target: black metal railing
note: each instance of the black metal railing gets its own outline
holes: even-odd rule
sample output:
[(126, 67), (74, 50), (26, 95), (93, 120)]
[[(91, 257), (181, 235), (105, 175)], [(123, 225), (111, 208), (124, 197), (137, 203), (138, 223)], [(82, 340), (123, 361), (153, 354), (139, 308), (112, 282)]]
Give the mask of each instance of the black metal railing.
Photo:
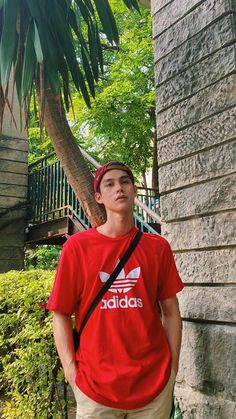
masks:
[[(90, 225), (81, 205), (74, 192), (68, 182), (60, 161), (55, 159), (55, 152), (50, 154), (29, 165), (29, 179), (28, 198), (30, 205), (29, 224), (38, 224), (69, 215), (74, 217), (87, 229)], [(149, 188), (145, 189), (138, 186), (138, 197), (146, 206), (157, 214), (159, 214), (159, 198), (156, 190)], [(155, 230), (148, 224), (157, 222), (139, 205), (135, 205), (135, 211), (134, 215), (135, 223), (142, 231), (155, 232)]]

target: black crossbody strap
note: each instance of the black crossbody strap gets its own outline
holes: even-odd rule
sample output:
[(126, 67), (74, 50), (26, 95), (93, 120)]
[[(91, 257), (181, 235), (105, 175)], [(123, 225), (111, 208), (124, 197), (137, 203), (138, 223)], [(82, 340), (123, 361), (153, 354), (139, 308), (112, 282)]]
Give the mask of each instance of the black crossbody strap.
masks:
[(78, 339), (79, 339), (84, 328), (86, 324), (96, 307), (110, 287), (115, 280), (122, 269), (135, 249), (143, 233), (139, 230), (136, 234), (134, 238), (123, 256), (118, 264), (104, 285), (94, 299), (85, 316), (81, 324), (80, 328), (78, 332)]

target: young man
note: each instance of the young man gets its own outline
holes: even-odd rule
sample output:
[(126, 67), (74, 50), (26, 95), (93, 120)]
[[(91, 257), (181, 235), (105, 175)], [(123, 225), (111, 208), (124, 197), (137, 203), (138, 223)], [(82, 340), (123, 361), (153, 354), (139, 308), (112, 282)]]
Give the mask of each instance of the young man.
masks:
[(47, 308), (54, 311), (53, 325), (55, 341), (65, 375), (73, 390), (77, 401), (77, 418), (92, 419), (102, 418), (107, 419), (119, 418), (136, 419), (169, 419), (171, 410), (172, 394), (175, 378), (177, 372), (181, 340), (181, 321), (176, 293), (182, 290), (183, 284), (177, 272), (172, 252), (168, 243), (164, 238), (156, 234), (144, 233), (135, 250), (115, 281), (96, 308), (85, 327), (81, 335), (79, 348), (75, 355), (73, 343), (71, 317), (75, 313), (77, 331), (91, 303), (123, 255), (137, 232), (133, 219), (133, 206), (137, 190), (134, 184), (134, 177), (129, 167), (120, 162), (110, 162), (97, 170), (94, 181), (95, 198), (98, 203), (105, 206), (107, 217), (105, 224), (74, 235), (64, 244), (59, 263), (52, 293)]

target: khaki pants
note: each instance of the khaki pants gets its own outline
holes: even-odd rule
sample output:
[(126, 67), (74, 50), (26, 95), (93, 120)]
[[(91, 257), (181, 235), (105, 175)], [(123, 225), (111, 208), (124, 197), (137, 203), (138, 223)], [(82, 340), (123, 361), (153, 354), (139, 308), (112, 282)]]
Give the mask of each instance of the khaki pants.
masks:
[(172, 403), (172, 397), (175, 380), (175, 374), (172, 369), (170, 378), (167, 384), (161, 393), (151, 402), (145, 406), (141, 408), (133, 410), (129, 410), (117, 409), (104, 406), (92, 400), (82, 393), (76, 385), (74, 389), (73, 388), (77, 404), (77, 410), (76, 419), (101, 419), (99, 418), (108, 419), (169, 419), (171, 411)]

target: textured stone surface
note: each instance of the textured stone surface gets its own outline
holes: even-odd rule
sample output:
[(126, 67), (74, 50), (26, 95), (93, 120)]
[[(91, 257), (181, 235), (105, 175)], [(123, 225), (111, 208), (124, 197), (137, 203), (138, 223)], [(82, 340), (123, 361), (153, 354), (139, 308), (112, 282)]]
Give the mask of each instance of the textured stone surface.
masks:
[(173, 161), (173, 160), (182, 158), (189, 155), (229, 140), (236, 136), (236, 108), (232, 108), (221, 113), (204, 120), (175, 134), (169, 136), (158, 141), (158, 160), (159, 166), (165, 163)]
[[(13, 93), (14, 79), (14, 75), (12, 70), (9, 81), (8, 98), (12, 108), (10, 113), (8, 106), (5, 106), (3, 117), (3, 122), (1, 131), (1, 135), (16, 138), (27, 138), (26, 124), (25, 123), (24, 112), (21, 116), (19, 104), (17, 96), (16, 89), (15, 88)], [(12, 116), (14, 114), (14, 122)], [(21, 131), (21, 125), (23, 128)]]
[(28, 166), (26, 162), (14, 162), (7, 160), (2, 160), (0, 154), (0, 171), (7, 172), (17, 173), (26, 174), (28, 170)]
[(231, 326), (200, 324), (189, 322), (184, 322), (183, 327), (183, 337), (180, 361), (180, 369), (177, 378), (178, 385), (188, 386), (195, 390), (204, 392), (209, 395), (214, 395), (220, 397), (224, 397), (229, 400), (235, 400), (236, 388), (236, 365), (235, 361), (236, 357), (236, 328)]
[[(158, 37), (157, 41), (159, 47), (157, 52), (159, 60), (163, 55), (169, 54), (172, 50), (180, 45), (198, 33), (210, 24), (212, 24), (215, 20), (220, 18), (221, 16), (230, 11), (235, 11), (235, 3), (230, 8), (230, 2), (223, 0), (208, 0), (203, 2), (196, 8)], [(159, 15), (154, 20), (154, 28), (159, 26)]]
[[(0, 237), (0, 250), (2, 246), (3, 247), (22, 247), (23, 250), (23, 245), (25, 237), (24, 231), (20, 230), (16, 233), (18, 234), (13, 233), (7, 234), (7, 241), (6, 238), (6, 233), (5, 235), (1, 234)], [(0, 271), (1, 269), (1, 258), (0, 260)]]
[(194, 390), (190, 387), (186, 386), (181, 386), (175, 385), (175, 394), (179, 402), (182, 414), (183, 419), (207, 419), (205, 418), (214, 419), (233, 419), (235, 415), (236, 407), (236, 402), (230, 401), (221, 397), (209, 396)]
[(162, 221), (171, 221), (187, 217), (197, 216), (225, 210), (234, 209), (236, 206), (236, 174), (232, 175), (228, 176), (208, 182), (203, 185), (201, 184), (184, 189), (179, 190), (175, 192), (169, 193), (161, 198), (162, 203), (161, 210)]
[(22, 247), (16, 248), (18, 247), (3, 247), (5, 248), (0, 248), (1, 256), (2, 260), (9, 260), (13, 259), (17, 260), (23, 257), (24, 255), (23, 249)]
[(14, 184), (15, 185), (24, 185), (26, 186), (28, 182), (28, 175), (26, 174), (18, 174), (7, 172), (1, 172), (0, 170), (0, 184), (6, 184), (10, 185)]
[(213, 247), (236, 245), (236, 211), (232, 212), (222, 213), (210, 216), (208, 216), (191, 220), (187, 220), (165, 224), (162, 225), (162, 233), (170, 243), (173, 250), (186, 250)]
[[(159, 171), (159, 187), (161, 193), (185, 186), (222, 176), (234, 173), (236, 169), (236, 141), (234, 141), (218, 146), (209, 150), (202, 151), (197, 154), (161, 167)], [(161, 202), (161, 212), (165, 211), (162, 205), (162, 199)], [(200, 195), (198, 199), (202, 199)]]
[(228, 322), (235, 322), (236, 326), (236, 286), (219, 287), (209, 286), (186, 286), (182, 292), (178, 294), (178, 297), (180, 306), (181, 316), (186, 319), (194, 319)]
[(4, 159), (12, 161), (23, 161), (23, 162), (27, 160), (27, 151), (16, 150), (2, 147), (0, 150), (0, 153), (1, 159)]
[(1, 259), (0, 262), (0, 273), (4, 273), (9, 271), (12, 270), (22, 270), (24, 267), (24, 258), (23, 260), (24, 255), (22, 253), (21, 259), (14, 259), (12, 258), (7, 260)]
[(156, 14), (159, 10), (163, 8), (168, 4), (174, 1), (175, 0), (151, 0), (151, 8), (152, 16)]
[[(231, 45), (222, 49), (181, 73), (158, 87), (158, 93), (157, 110), (158, 112), (178, 102), (195, 93), (226, 76), (236, 70), (236, 64), (235, 59), (236, 49), (235, 45)], [(221, 65), (223, 61), (224, 65)]]
[(178, 271), (182, 279), (185, 283), (212, 283), (221, 284), (232, 283), (236, 284), (236, 248), (228, 248), (230, 249), (205, 250), (181, 252), (175, 254), (175, 259)]
[(154, 38), (158, 36), (172, 25), (176, 26), (181, 23), (183, 35), (183, 40), (192, 35), (191, 30), (185, 31), (192, 24), (192, 30), (198, 31), (222, 14), (228, 10), (228, 1), (224, 0), (207, 0), (203, 1), (199, 0), (175, 0), (154, 16), (153, 25), (153, 36)]
[(27, 139), (17, 138), (18, 139), (14, 138), (8, 137), (4, 136), (6, 137), (0, 137), (0, 150), (2, 147), (6, 148), (15, 149), (24, 151), (28, 151), (29, 143)]
[(205, 0), (197, 4), (196, 0), (182, 1), (175, 0), (154, 15), (155, 45), (155, 68), (157, 87), (157, 116), (159, 179), (161, 193), (161, 214), (167, 222), (162, 226), (162, 232), (172, 245), (180, 275), (188, 285), (179, 296), (182, 315), (191, 321), (184, 321), (183, 341), (179, 373), (177, 379), (176, 393), (180, 401), (184, 419), (233, 419), (236, 411), (235, 395), (236, 391), (236, 328), (231, 325), (235, 320), (236, 260), (236, 214), (234, 209), (235, 195), (235, 180), (233, 176), (236, 172), (235, 129), (236, 77), (231, 75), (235, 70), (235, 39), (236, 17), (232, 12), (236, 7), (236, 2), (228, 0)]
[(26, 197), (25, 196), (19, 197), (11, 197), (1, 196), (0, 194), (0, 208), (9, 208), (18, 204), (26, 201)]
[(229, 77), (225, 78), (201, 91), (188, 99), (184, 100), (168, 109), (157, 114), (157, 128), (158, 136), (161, 137), (171, 133), (194, 123), (214, 114), (222, 111), (236, 104), (236, 75), (234, 74)]
[[(1, 233), (2, 235), (7, 234), (7, 235), (9, 234), (13, 235), (13, 234), (17, 235), (18, 233), (22, 232), (23, 235), (26, 224), (25, 220), (17, 220), (15, 221), (10, 221), (10, 223), (6, 226), (1, 227)], [(2, 223), (3, 222), (0, 222), (0, 226)], [(6, 239), (5, 240), (6, 242)]]
[(8, 199), (7, 197), (18, 197), (27, 196), (27, 186), (22, 186), (6, 184), (1, 184), (0, 182), (0, 195), (3, 195)]
[(194, 36), (195, 37), (189, 39), (172, 52), (163, 58), (159, 60), (159, 43), (155, 42), (154, 48), (155, 54), (155, 61), (160, 60), (156, 63), (155, 68), (156, 80), (160, 83), (172, 77), (207, 56), (226, 45), (234, 41), (235, 37), (233, 28), (236, 18), (231, 14), (224, 17), (210, 26), (210, 30), (207, 28)]

